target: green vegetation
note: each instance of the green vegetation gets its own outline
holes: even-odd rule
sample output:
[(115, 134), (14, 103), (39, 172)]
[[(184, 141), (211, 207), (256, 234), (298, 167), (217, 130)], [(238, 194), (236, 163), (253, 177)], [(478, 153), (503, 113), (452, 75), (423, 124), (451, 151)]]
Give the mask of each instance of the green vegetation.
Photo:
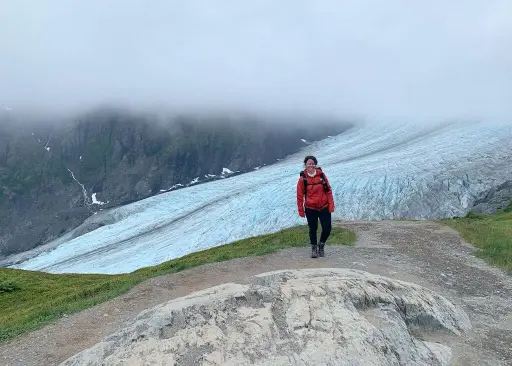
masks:
[[(225, 245), (198, 252), (154, 266), (140, 269), (129, 274), (117, 275), (85, 274), (52, 274), (34, 271), (0, 268), (0, 337), (0, 341), (4, 342), (28, 331), (36, 329), (65, 314), (70, 314), (113, 298), (127, 291), (140, 282), (153, 277), (180, 271), (208, 263), (224, 261), (236, 258), (269, 254), (288, 247), (303, 247), (308, 250), (307, 226), (297, 226), (276, 233), (253, 237)], [(355, 233), (338, 227), (333, 227), (329, 243), (334, 244), (354, 245), (355, 241)]]
[(457, 218), (440, 220), (441, 223), (451, 227), (459, 232), (465, 240), (480, 249), (476, 255), (485, 260), (490, 264), (512, 271), (512, 201), (507, 207), (494, 215), (482, 214), (470, 212), (463, 218)]
[(2, 281), (4, 282), (0, 282), (0, 293), (12, 292), (18, 290), (20, 290), (20, 286), (13, 282), (9, 281)]
[(106, 163), (107, 156), (107, 152), (109, 147), (108, 142), (103, 141), (100, 139), (96, 139), (87, 144), (82, 155), (83, 157), (81, 161), (81, 169), (85, 175), (93, 175), (96, 171), (101, 171)]
[(67, 170), (60, 160), (55, 155), (44, 150), (42, 146), (34, 145), (30, 145), (14, 141), (11, 145), (10, 155), (6, 161), (0, 162), (0, 193), (3, 191), (2, 187), (13, 193), (21, 195), (27, 194), (32, 190), (43, 187), (49, 182), (53, 182), (58, 179), (65, 184), (71, 182), (72, 178)]

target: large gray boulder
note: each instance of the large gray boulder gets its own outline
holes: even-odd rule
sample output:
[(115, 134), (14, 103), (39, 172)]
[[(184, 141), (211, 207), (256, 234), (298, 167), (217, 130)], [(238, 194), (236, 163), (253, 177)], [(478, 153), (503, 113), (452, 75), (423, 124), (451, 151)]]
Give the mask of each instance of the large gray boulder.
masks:
[[(100, 343), (66, 360), (63, 365), (276, 365), (448, 365), (452, 356), (451, 350), (447, 345), (431, 341), (434, 334), (458, 336), (472, 327), (467, 315), (442, 296), (417, 285), (359, 271), (346, 269), (310, 269), (270, 272), (259, 275), (248, 285), (230, 283), (208, 289), (165, 303), (141, 313), (131, 325), (108, 337)], [(423, 334), (428, 334), (429, 342), (418, 338)]]

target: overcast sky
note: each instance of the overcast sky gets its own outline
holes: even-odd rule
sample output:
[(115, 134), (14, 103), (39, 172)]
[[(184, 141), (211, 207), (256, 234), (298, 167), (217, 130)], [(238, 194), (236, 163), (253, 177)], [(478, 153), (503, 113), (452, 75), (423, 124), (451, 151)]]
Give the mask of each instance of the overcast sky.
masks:
[(34, 105), (55, 108), (82, 107), (115, 100), (143, 106), (151, 104), (229, 106), (261, 108), (317, 110), (321, 112), (348, 113), (377, 118), (448, 118), (457, 117), (512, 118), (512, 0), (455, 0), (449, 1), (373, 0), (335, 0), (331, 1), (271, 0), (165, 0), (140, 1), (130, 0), (2, 0), (0, 4), (0, 106)]

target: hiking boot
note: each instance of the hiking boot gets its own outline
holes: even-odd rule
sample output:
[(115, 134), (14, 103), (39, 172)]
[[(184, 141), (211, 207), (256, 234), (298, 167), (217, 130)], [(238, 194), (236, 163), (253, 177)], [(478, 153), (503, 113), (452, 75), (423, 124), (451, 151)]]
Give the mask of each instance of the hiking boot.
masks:
[(324, 249), (325, 243), (321, 243), (321, 241), (318, 246), (318, 253), (319, 257), (324, 257)]
[(318, 250), (317, 245), (313, 245), (312, 244), (311, 249), (312, 247), (311, 258), (317, 258), (318, 256)]

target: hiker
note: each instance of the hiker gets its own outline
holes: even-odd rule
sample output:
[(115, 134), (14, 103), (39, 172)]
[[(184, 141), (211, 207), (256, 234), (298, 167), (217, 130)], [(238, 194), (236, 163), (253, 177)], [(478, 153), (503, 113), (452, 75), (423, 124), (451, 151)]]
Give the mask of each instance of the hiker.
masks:
[[(331, 220), (331, 213), (334, 212), (335, 207), (330, 183), (320, 167), (317, 167), (317, 159), (313, 156), (308, 156), (304, 159), (305, 169), (300, 172), (300, 177), (297, 184), (297, 203), (299, 216), (307, 218), (309, 229), (310, 244), (312, 249), (311, 258), (323, 257), (325, 244), (330, 234), (332, 225)], [(318, 219), (322, 227), (320, 240), (317, 244), (317, 239)]]

